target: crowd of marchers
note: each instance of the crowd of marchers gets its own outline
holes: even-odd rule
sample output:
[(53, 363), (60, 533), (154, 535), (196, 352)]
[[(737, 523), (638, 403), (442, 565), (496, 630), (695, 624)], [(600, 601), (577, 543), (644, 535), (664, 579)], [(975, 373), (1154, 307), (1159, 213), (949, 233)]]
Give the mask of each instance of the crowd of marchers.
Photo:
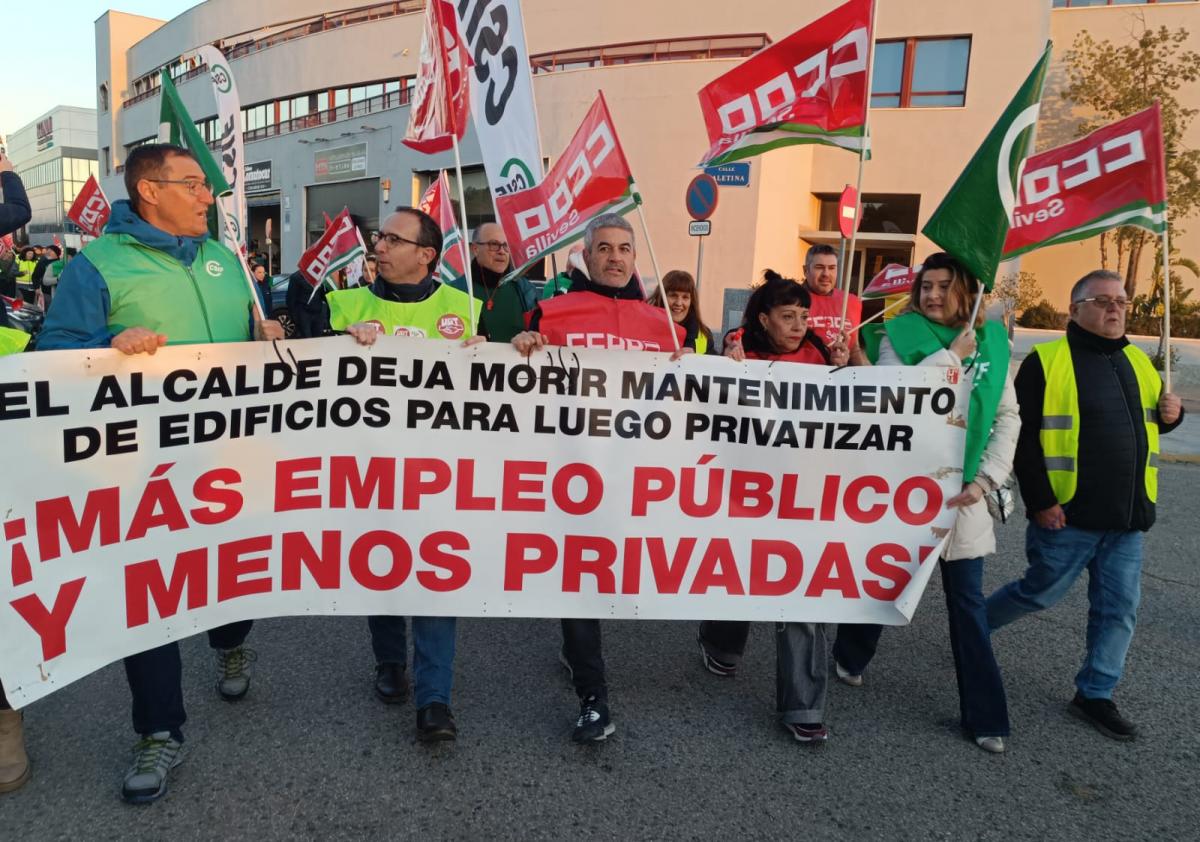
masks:
[[(487, 222), (469, 233), (473, 291), (435, 280), (444, 238), (436, 221), (416, 208), (400, 207), (383, 219), (362, 274), (315, 289), (297, 274), (288, 281), (287, 309), (298, 337), (345, 336), (369, 346), (382, 334), (450, 339), (465, 347), (483, 341), (510, 343), (516, 355), (560, 345), (658, 350), (680, 360), (692, 353), (805, 365), (958, 366), (972, 379), (961, 491), (947, 502), (958, 513), (939, 560), (964, 735), (986, 753), (1006, 752), (1011, 730), (1003, 678), (993, 647), (1020, 646), (1020, 632), (999, 630), (1060, 600), (1086, 569), (1089, 580), (1086, 650), (1067, 708), (1110, 739), (1131, 740), (1138, 730), (1112, 701), (1135, 630), (1144, 535), (1155, 523), (1159, 438), (1182, 423), (1183, 410), (1148, 358), (1124, 336), (1128, 302), (1121, 277), (1099, 269), (1073, 284), (1066, 335), (1036, 346), (1013, 373), (1007, 333), (974, 308), (977, 282), (950, 253), (930, 254), (918, 271), (907, 308), (897, 317), (863, 328), (858, 298), (837, 288), (838, 254), (826, 245), (808, 250), (802, 282), (765, 270), (736, 329), (716, 337), (701, 317), (695, 281), (687, 271), (667, 271), (650, 297), (637, 271), (636, 233), (620, 215), (594, 217), (566, 269), (541, 289), (514, 273), (503, 227)], [(20, 250), (16, 284), (50, 298), (37, 349), (113, 348), (126, 354), (151, 354), (164, 345), (279, 339), (285, 335), (279, 321), (255, 317), (271, 310), (266, 267), (253, 268), (266, 309), (256, 307), (236, 254), (207, 236), (212, 192), (195, 158), (179, 147), (150, 143), (131, 152), (123, 175), (129, 199), (115, 202), (106, 232), (64, 265), (57, 255)], [(826, 702), (832, 676), (851, 692), (866, 692), (882, 626), (790, 622), (775, 624), (777, 708), (782, 728), (803, 745), (822, 745), (830, 736)], [(417, 738), (424, 741), (454, 740), (458, 732), (451, 706), (457, 621), (448, 617), (413, 617), (411, 670), (406, 618), (377, 615), (366, 620), (375, 663), (373, 691), (387, 705), (415, 701)], [(125, 658), (136, 744), (121, 794), (130, 803), (152, 802), (165, 792), (170, 771), (183, 760), (185, 711), (179, 646), (173, 643)], [(579, 698), (570, 738), (584, 744), (600, 743), (615, 732), (599, 619), (563, 619), (560, 655)], [(984, 595), (982, 568), (996, 546), (990, 497), (1002, 492), (1014, 476), (1027, 509), (1027, 568), (1021, 578)], [(237, 701), (249, 691), (255, 653), (246, 646), (251, 620), (208, 631), (220, 698)], [(737, 677), (748, 638), (747, 622), (707, 621), (698, 627), (699, 658), (715, 681)], [(20, 713), (9, 709), (0, 687), (0, 791), (17, 789), (31, 777)], [(21, 182), (0, 160), (0, 234), (19, 228), (30, 217)], [(6, 354), (26, 348), (4, 309), (0, 346)]]

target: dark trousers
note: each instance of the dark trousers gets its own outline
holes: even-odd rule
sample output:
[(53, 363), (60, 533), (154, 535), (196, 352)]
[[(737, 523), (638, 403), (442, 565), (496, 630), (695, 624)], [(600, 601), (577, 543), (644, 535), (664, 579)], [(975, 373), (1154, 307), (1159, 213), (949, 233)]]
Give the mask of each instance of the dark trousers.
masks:
[(605, 666), (602, 654), (602, 641), (600, 621), (596, 619), (562, 619), (563, 652), (570, 667), (576, 694), (581, 700), (594, 695), (599, 701), (607, 702), (607, 688), (605, 674)]
[[(135, 732), (142, 735), (160, 732), (170, 732), (175, 739), (183, 741), (182, 727), (186, 720), (182, 689), (182, 666), (178, 644), (174, 642), (125, 658), (124, 665), (132, 696), (132, 719)], [(214, 649), (230, 649), (242, 645), (250, 631), (254, 621), (246, 620), (215, 628), (208, 632), (209, 645)]]
[(701, 644), (710, 655), (718, 660), (736, 665), (740, 662), (747, 643), (750, 626), (749, 621), (703, 621), (700, 626), (699, 635)]
[[(959, 693), (961, 723), (963, 728), (975, 737), (1009, 736), (1010, 728), (1002, 677), (992, 649), (985, 601), (982, 594), (982, 557), (939, 562), (948, 615), (949, 633)], [(839, 629), (833, 652), (835, 658), (842, 667), (853, 674), (861, 674), (875, 653), (882, 627), (875, 625), (843, 625)]]
[(0, 682), (0, 710), (7, 710), (11, 708), (4, 693), (3, 685)]

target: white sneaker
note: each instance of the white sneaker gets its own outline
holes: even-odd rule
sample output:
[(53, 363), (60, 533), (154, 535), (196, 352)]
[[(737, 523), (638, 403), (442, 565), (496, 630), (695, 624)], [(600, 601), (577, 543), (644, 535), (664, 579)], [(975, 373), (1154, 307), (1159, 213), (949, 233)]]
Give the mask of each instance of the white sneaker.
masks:
[(848, 671), (839, 663), (835, 660), (835, 669), (838, 680), (849, 686), (858, 687), (863, 685), (863, 678), (862, 674), (853, 674)]
[(988, 736), (984, 737), (975, 737), (976, 745), (986, 752), (996, 754), (1000, 754), (1006, 752), (1006, 746), (1003, 737), (997, 736)]

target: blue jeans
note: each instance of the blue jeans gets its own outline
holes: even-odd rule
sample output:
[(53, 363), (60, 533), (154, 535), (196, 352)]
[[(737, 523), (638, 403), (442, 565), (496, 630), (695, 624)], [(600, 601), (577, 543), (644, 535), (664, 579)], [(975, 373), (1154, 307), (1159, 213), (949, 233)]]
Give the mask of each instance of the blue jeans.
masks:
[[(456, 619), (452, 617), (412, 617), (413, 649), (413, 677), (415, 704), (420, 709), (435, 701), (449, 706), (453, 682), (453, 668), (456, 640)], [(406, 618), (399, 616), (370, 616), (368, 621), (376, 663), (397, 663), (403, 666), (407, 664), (407, 641)]]
[[(983, 557), (939, 561), (947, 609), (950, 641), (959, 693), (961, 726), (974, 737), (1009, 736), (1010, 730), (1005, 692), (1000, 671), (993, 652), (982, 589)], [(839, 625), (833, 654), (839, 664), (852, 674), (861, 674), (874, 656), (882, 629), (878, 624)]]
[(1110, 698), (1122, 675), (1126, 656), (1133, 636), (1140, 593), (1143, 535), (1142, 531), (1106, 531), (1086, 530), (1067, 526), (1060, 530), (1047, 530), (1030, 521), (1027, 529), (1026, 548), (1029, 565), (1023, 578), (1000, 588), (987, 599), (988, 624), (995, 630), (1023, 616), (1054, 605), (1065, 595), (1085, 568), (1089, 572), (1088, 599), (1087, 650), (1083, 666), (1074, 680), (1080, 695), (1090, 699)]

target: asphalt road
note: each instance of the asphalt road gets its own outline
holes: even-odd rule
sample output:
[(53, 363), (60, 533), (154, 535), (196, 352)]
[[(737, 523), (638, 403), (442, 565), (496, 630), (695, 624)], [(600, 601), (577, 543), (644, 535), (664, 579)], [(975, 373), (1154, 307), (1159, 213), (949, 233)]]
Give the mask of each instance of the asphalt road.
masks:
[[(29, 708), (26, 720), (35, 778), (24, 790), (0, 797), (0, 840), (345, 839), (978, 839), (1195, 840), (1200, 832), (1200, 729), (1197, 724), (1200, 653), (1199, 465), (1169, 465), (1163, 469), (1160, 520), (1148, 539), (1140, 623), (1117, 702), (1143, 729), (1136, 743), (1113, 743), (1065, 712), (1082, 652), (1086, 609), (1082, 582), (1059, 606), (1006, 629), (996, 637), (1014, 728), (1008, 755), (988, 756), (958, 734), (955, 685), (938, 576), (910, 628), (889, 632), (862, 689), (831, 686), (831, 742), (817, 749), (796, 744), (774, 721), (774, 649), (767, 627), (755, 626), (743, 673), (733, 681), (710, 676), (698, 664), (693, 623), (610, 622), (604, 627), (617, 734), (600, 746), (576, 747), (567, 739), (577, 706), (556, 658), (560, 635), (552, 621), (465, 621), (460, 624), (456, 703), (460, 740), (432, 749), (414, 742), (412, 707), (388, 708), (373, 699), (366, 622), (354, 618), (263, 620), (250, 639), (260, 655), (250, 695), (235, 706), (219, 701), (212, 686), (212, 659), (201, 637), (185, 643), (185, 691), (189, 704), (187, 761), (172, 775), (170, 792), (152, 807), (122, 805), (117, 794), (131, 743), (127, 691), (120, 665), (111, 666)], [(986, 588), (997, 586), (1023, 570), (1023, 522), (1000, 529), (1001, 549), (988, 566)]]

